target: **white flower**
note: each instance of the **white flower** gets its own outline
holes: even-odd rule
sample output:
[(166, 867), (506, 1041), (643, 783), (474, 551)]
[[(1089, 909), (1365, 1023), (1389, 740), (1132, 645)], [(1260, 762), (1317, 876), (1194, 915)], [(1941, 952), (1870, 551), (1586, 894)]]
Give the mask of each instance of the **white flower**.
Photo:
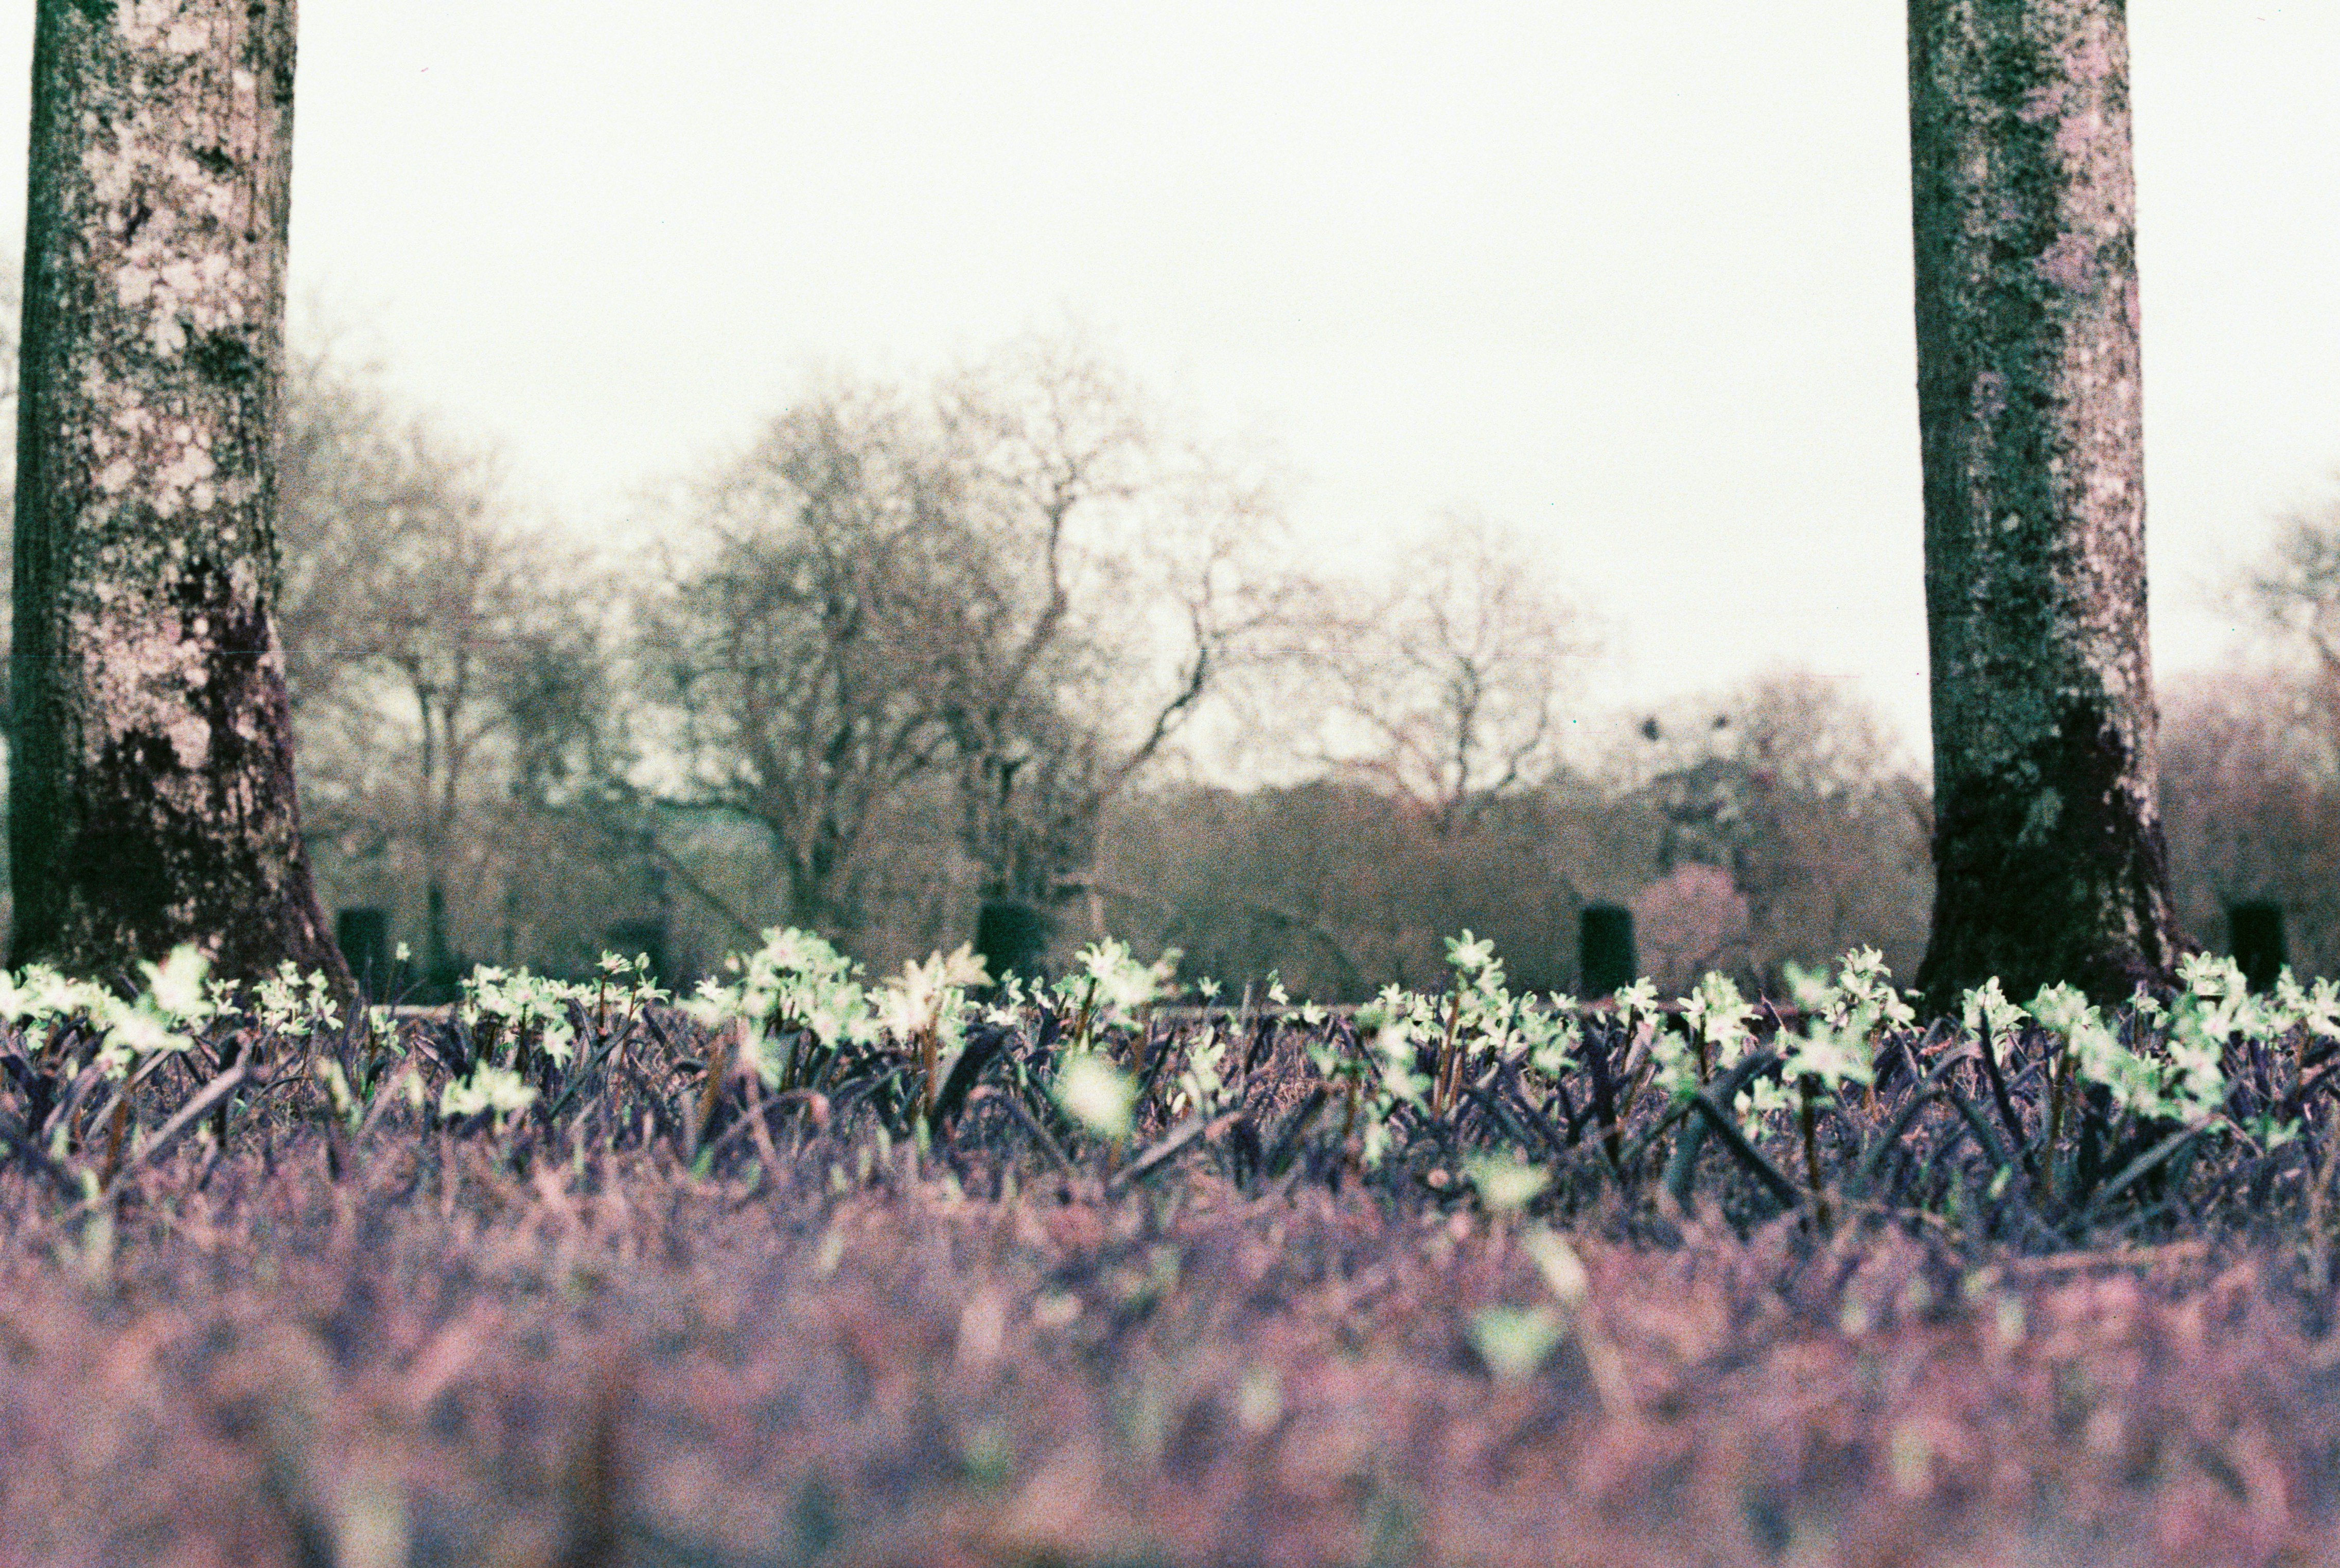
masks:
[(12, 1022), (20, 1020), (33, 1015), (36, 1005), (35, 994), (28, 988), (19, 987), (15, 977), (5, 971), (0, 971), (0, 1018)]
[(683, 1011), (701, 1027), (712, 1029), (737, 1016), (735, 1005), (737, 998), (731, 990), (709, 977), (699, 978), (693, 997), (683, 1004)]
[(1221, 1068), (1229, 1048), (1215, 1028), (1206, 1029), (1202, 1038), (1189, 1047), (1179, 1081), (1183, 1099), (1206, 1111), (1215, 1111), (1224, 1095), (1225, 1087)]
[(876, 1019), (884, 1031), (904, 1043), (933, 1034), (957, 1033), (965, 1003), (964, 987), (988, 983), (984, 961), (973, 956), (970, 946), (963, 945), (950, 955), (932, 954), (927, 960), (906, 962), (900, 974), (888, 981), (875, 998)]
[(1671, 1098), (1682, 1098), (1695, 1094), (1700, 1087), (1697, 1071), (1697, 1061), (1691, 1040), (1670, 1028), (1659, 1027), (1650, 1038), (1650, 1052), (1657, 1065), (1656, 1080), (1660, 1087)]
[[(1138, 963), (1126, 944), (1110, 937), (1084, 948), (1075, 958), (1086, 979), (1078, 993), (1093, 1002), (1109, 1022), (1126, 1024), (1134, 1022), (1142, 1010), (1161, 998), (1175, 971), (1178, 952), (1169, 949), (1151, 966)], [(1270, 985), (1271, 996), (1281, 1001), (1280, 985)]]
[(1588, 1297), (1591, 1284), (1589, 1273), (1577, 1253), (1563, 1238), (1540, 1225), (1530, 1229), (1521, 1239), (1545, 1284), (1561, 1307), (1573, 1314)]
[(1834, 994), (1824, 969), (1809, 968), (1790, 959), (1783, 965), (1783, 971), (1794, 1006), (1806, 1013), (1818, 1014), (1825, 1012)]
[(113, 1017), (105, 1019), (106, 1037), (101, 1055), (110, 1075), (117, 1076), (136, 1059), (160, 1052), (187, 1048), (187, 1038), (172, 1029), (168, 1021), (144, 1006), (123, 1007), (118, 1006)]
[(2188, 992), (2204, 998), (2216, 998), (2247, 992), (2247, 984), (2238, 963), (2231, 957), (2204, 953), (2181, 956), (2177, 967), (2178, 978)]
[(1628, 987), (1618, 989), (1612, 996), (1621, 1019), (1630, 1027), (1634, 1019), (1655, 1012), (1658, 1008), (1658, 995), (1654, 981), (1645, 976)]
[(464, 1116), (489, 1110), (505, 1114), (523, 1110), (537, 1099), (537, 1091), (524, 1083), (516, 1072), (482, 1064), (466, 1079), (448, 1083), (441, 1096), (441, 1114), (450, 1116)]
[(1734, 1105), (1743, 1127), (1752, 1136), (1762, 1116), (1788, 1107), (1792, 1102), (1785, 1084), (1770, 1078), (1758, 1078), (1740, 1094)]
[(574, 1027), (565, 1019), (544, 1024), (538, 1043), (540, 1048), (555, 1063), (565, 1067), (574, 1055), (575, 1033)]
[(1485, 968), (1494, 961), (1493, 943), (1491, 938), (1475, 938), (1469, 929), (1465, 928), (1459, 938), (1448, 938), (1445, 942), (1450, 965), (1462, 974), (1469, 975)]
[(1469, 1333), (1473, 1346), (1493, 1377), (1502, 1383), (1519, 1383), (1532, 1375), (1566, 1335), (1564, 1320), (1550, 1308), (1540, 1306), (1524, 1309), (1493, 1305), (1477, 1312), (1469, 1322)]
[(2030, 1003), (2029, 1011), (2043, 1027), (2067, 1038), (2088, 1023), (2101, 1021), (2101, 1015), (2077, 987), (2060, 982), (2042, 987)]
[(1572, 1052), (1581, 1037), (1581, 1026), (1574, 1015), (1574, 999), (1554, 995), (1551, 999), (1551, 1012), (1523, 1011), (1523, 1021), (1532, 1067), (1548, 1078), (1557, 1078), (1578, 1066)]
[(49, 967), (35, 962), (23, 970), (20, 984), (10, 984), (5, 1001), (15, 1019), (40, 1019), (100, 1016), (115, 999), (103, 988), (89, 982), (66, 978)]
[(183, 944), (174, 948), (161, 967), (143, 962), (139, 965), (147, 976), (146, 995), (164, 1016), (184, 1024), (198, 1025), (208, 1020), (214, 1011), (204, 987), (209, 966), (202, 952), (191, 944)]
[(1749, 1024), (1758, 1009), (1743, 997), (1733, 981), (1724, 975), (1709, 970), (1681, 1001), (1681, 1016), (1692, 1030), (1702, 1033), (1713, 1048), (1709, 1067), (1720, 1068), (1736, 1061), (1752, 1037)]
[(1874, 1073), (1867, 1016), (1857, 1013), (1851, 1026), (1840, 1030), (1824, 1025), (1816, 1027), (1812, 1034), (1799, 1043), (1785, 1067), (1790, 1076), (1819, 1080), (1828, 1090), (1836, 1091), (1847, 1081), (1867, 1084), (1873, 1082)]
[(1962, 1015), (1965, 1026), (1970, 1032), (1987, 1030), (1994, 1037), (2012, 1029), (2029, 1017), (2025, 1009), (2006, 997), (1998, 978), (1994, 975), (1979, 987), (1966, 991), (1962, 1004)]
[[(2311, 989), (2300, 997), (2295, 1011), (2296, 1017), (2316, 1036), (2325, 1038), (2340, 1037), (2340, 988), (2330, 978), (2319, 977), (2314, 982)], [(2290, 981), (2288, 968), (2284, 971), (2284, 980)], [(2297, 991), (2296, 982), (2291, 982), (2294, 992)]]
[(1382, 1087), (1393, 1100), (1418, 1106), (1425, 1101), (1432, 1079), (1417, 1071), (1415, 1040), (1410, 1025), (1399, 1021), (1376, 1029), (1370, 1037), (1370, 1047), (1378, 1058)]
[(1839, 984), (1849, 988), (1857, 986), (1864, 989), (1873, 988), (1882, 985), (1889, 978), (1881, 951), (1873, 946), (1865, 946), (1847, 952), (1839, 960)]

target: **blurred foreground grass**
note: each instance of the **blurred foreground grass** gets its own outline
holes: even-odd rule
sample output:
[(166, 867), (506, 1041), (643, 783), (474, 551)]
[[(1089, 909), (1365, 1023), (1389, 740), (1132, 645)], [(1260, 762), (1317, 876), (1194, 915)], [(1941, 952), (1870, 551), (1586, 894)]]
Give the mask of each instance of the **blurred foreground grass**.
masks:
[(2020, 1258), (1888, 1228), (1819, 1236), (1790, 1216), (1742, 1236), (1712, 1221), (1644, 1235), (1591, 1215), (1565, 1238), (1522, 1217), (1296, 1184), (1248, 1197), (1213, 1176), (1114, 1193), (1081, 1171), (982, 1198), (903, 1145), (835, 1191), (829, 1162), (701, 1178), (657, 1146), (516, 1169), (485, 1142), (383, 1133), (334, 1153), (312, 1132), (211, 1161), (195, 1146), (129, 1181), (114, 1208), (77, 1226), (24, 1174), (0, 1179), (0, 1560), (25, 1563), (2313, 1563), (2340, 1556), (2340, 1344), (2295, 1258), (2245, 1240)]
[(1102, 948), (1056, 987), (978, 1000), (964, 954), (873, 987), (813, 938), (782, 933), (684, 1013), (613, 959), (609, 981), (568, 986), (484, 972), (449, 1015), (347, 1018), (297, 977), (240, 997), (175, 958), (134, 998), (28, 974), (0, 1007), (0, 1563), (505, 1564), (1765, 1563), (2340, 1563), (2340, 1370), (2330, 1223), (2340, 992), (2286, 985), (2263, 999), (2205, 960), (2178, 992), (2107, 1014), (2054, 989), (2019, 1008), (1987, 987), (1958, 1018), (1921, 1027), (1869, 954), (1798, 982), (1797, 1007), (1758, 1007), (1715, 977), (1670, 1011), (1641, 986), (1593, 1007), (1512, 995), (1484, 943), (1453, 943), (1454, 985), (1338, 1016), (1303, 1006), (1165, 1014), (1163, 967)]

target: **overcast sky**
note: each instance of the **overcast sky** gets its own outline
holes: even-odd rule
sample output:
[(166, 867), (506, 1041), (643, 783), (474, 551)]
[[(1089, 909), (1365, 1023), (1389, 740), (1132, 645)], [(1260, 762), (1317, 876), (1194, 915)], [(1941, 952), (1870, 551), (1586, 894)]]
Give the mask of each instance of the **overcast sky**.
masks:
[[(1548, 0), (1515, 5), (867, 1), (819, 7), (760, 0), (304, 0), (298, 94), (292, 275), (380, 354), (402, 391), (507, 450), (521, 482), (582, 530), (612, 527), (630, 490), (739, 442), (817, 364), (910, 376), (971, 356), (1026, 327), (1076, 320), (1145, 382), (1215, 429), (1267, 438), (1294, 473), (1296, 536), (1314, 551), (1371, 549), (1445, 510), (1472, 509), (1512, 525), (1557, 581), (1598, 604), (1616, 634), (1601, 694), (1640, 702), (1794, 663), (1856, 678), (1924, 752), (1925, 670), (1909, 225), (1903, 5), (1897, 0)], [(2264, 539), (2271, 517), (2340, 491), (2340, 3), (2132, 0), (2156, 659), (2164, 673), (2216, 658), (2230, 631), (2206, 590)], [(0, 65), (0, 162), (22, 169), (33, 5), (5, 0)], [(22, 179), (0, 215), (21, 233)]]

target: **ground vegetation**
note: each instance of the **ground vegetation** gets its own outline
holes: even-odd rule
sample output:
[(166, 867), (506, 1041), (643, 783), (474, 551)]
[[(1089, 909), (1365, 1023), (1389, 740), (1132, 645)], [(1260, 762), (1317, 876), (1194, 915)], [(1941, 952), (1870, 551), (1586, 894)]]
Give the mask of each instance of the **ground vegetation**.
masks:
[(1668, 1007), (1644, 984), (1591, 1008), (1515, 995), (1487, 944), (1456, 938), (1444, 984), (1340, 1015), (1276, 1004), (1199, 1010), (1121, 948), (1098, 946), (1061, 985), (974, 1000), (983, 976), (962, 951), (872, 983), (815, 937), (781, 931), (680, 1007), (615, 958), (592, 985), (482, 970), (448, 1016), (341, 1015), (322, 981), (214, 989), (190, 955), (156, 969), (135, 1001), (35, 972), (11, 979), (0, 1097), (0, 1411), (10, 1440), (0, 1506), (13, 1560), (297, 1563), (1971, 1562), (2323, 1562), (2336, 1510), (2331, 1099), (2340, 997), (2323, 985), (2253, 997), (2222, 962), (2190, 964), (2182, 990), (2108, 1015), (2067, 987), (2014, 1005), (1988, 987), (1953, 1020), (1921, 1027), (1871, 953), (1799, 979), (1793, 1009), (1750, 1007), (1718, 976)]

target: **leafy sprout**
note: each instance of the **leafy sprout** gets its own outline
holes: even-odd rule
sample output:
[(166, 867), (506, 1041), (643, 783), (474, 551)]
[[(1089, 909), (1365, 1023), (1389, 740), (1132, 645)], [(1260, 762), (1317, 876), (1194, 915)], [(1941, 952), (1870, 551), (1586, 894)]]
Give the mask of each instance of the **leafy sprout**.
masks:
[(1076, 1123), (1097, 1138), (1116, 1143), (1126, 1138), (1132, 1132), (1136, 1085), (1129, 1075), (1096, 1055), (1084, 1052), (1069, 1056), (1056, 1077), (1053, 1091), (1057, 1105)]

